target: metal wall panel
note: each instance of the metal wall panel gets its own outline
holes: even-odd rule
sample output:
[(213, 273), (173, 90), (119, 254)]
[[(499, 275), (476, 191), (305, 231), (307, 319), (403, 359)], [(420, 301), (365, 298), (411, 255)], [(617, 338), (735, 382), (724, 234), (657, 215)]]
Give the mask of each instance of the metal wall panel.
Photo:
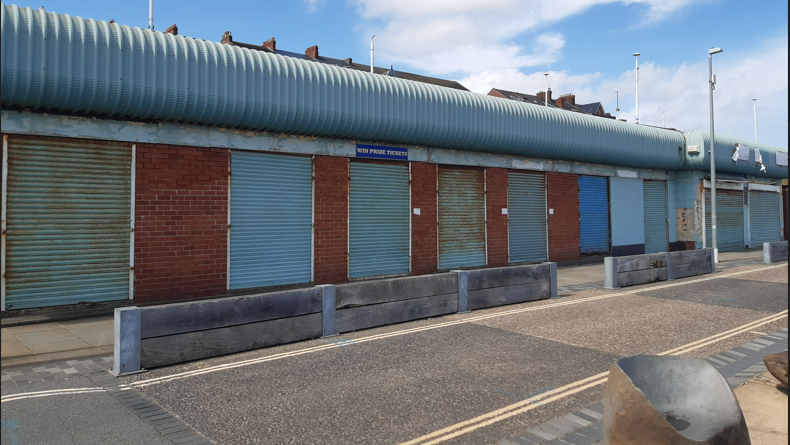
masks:
[(585, 254), (606, 253), (610, 252), (610, 237), (609, 180), (605, 177), (579, 175), (580, 241), (581, 253)]
[(644, 181), (644, 186), (643, 191), (644, 195), (645, 227), (645, 254), (668, 252), (668, 220), (667, 197), (667, 186), (665, 181)]
[(230, 246), (230, 289), (238, 289), (290, 284), (307, 283), (311, 281), (312, 246), (312, 161), (310, 157), (287, 156), (234, 150), (231, 157), (231, 223)]
[(389, 165), (352, 162), (350, 166), (349, 237), (349, 277), (354, 278), (385, 275), (404, 274), (409, 272), (410, 214), (409, 169), (407, 165), (393, 164)]
[(545, 174), (538, 173), (514, 172), (508, 171), (508, 212), (509, 252), (510, 262), (515, 263), (547, 260), (547, 224), (546, 181)]
[(610, 187), (611, 216), (612, 234), (612, 246), (618, 246), (641, 245), (645, 244), (644, 215), (644, 203), (643, 180), (628, 178), (610, 178)]
[(439, 224), (439, 269), (443, 270), (464, 267), (482, 266), (487, 265), (486, 250), (484, 170), (440, 167), (439, 172), (438, 214)]
[(781, 229), (781, 223), (782, 219), (781, 210), (781, 194), (770, 192), (752, 190), (749, 197), (750, 221), (751, 225), (750, 230), (751, 239), (750, 243), (750, 247), (755, 248), (762, 247), (763, 242), (774, 242), (781, 241), (782, 236)]
[(215, 126), (456, 149), (669, 170), (682, 168), (684, 139), (681, 132), (623, 122), (432, 85), (208, 41), (3, 4), (0, 56), (3, 69), (0, 96), (3, 105), (48, 110), (210, 125)]
[(8, 141), (7, 238), (6, 245), (6, 309), (16, 309), (129, 299), (131, 191), (131, 166), (132, 152), (130, 144), (74, 139), (25, 137), (10, 135)]
[[(744, 192), (731, 190), (717, 190), (717, 195), (718, 249), (723, 252), (732, 251), (739, 251), (745, 249), (744, 237)], [(705, 205), (706, 213), (705, 217), (706, 231), (706, 246), (712, 248), (711, 208), (710, 195), (710, 189), (705, 189)]]

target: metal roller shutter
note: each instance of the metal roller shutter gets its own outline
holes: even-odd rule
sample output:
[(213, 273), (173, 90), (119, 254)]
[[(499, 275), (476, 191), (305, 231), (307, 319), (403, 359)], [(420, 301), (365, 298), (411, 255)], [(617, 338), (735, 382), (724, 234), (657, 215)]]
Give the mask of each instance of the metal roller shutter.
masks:
[(6, 274), (6, 309), (16, 309), (129, 299), (130, 265), (131, 171), (132, 153), (131, 144), (74, 139), (12, 136), (8, 139)]
[(350, 166), (349, 229), (349, 277), (353, 278), (386, 275), (409, 273), (409, 231), (410, 215), (409, 170), (407, 165), (387, 165), (352, 162)]
[(232, 151), (230, 263), (230, 289), (238, 289), (311, 282), (312, 256), (312, 162), (310, 157), (290, 156), (241, 151)]
[(483, 266), (487, 264), (486, 253), (484, 170), (439, 167), (439, 185), (438, 206), (439, 218), (439, 269), (445, 270), (453, 268)]
[(508, 210), (509, 254), (511, 263), (538, 261), (545, 261), (547, 257), (547, 230), (546, 207), (546, 182), (544, 174), (517, 172), (508, 172)]
[(582, 175), (579, 179), (580, 241), (580, 246), (582, 254), (606, 253), (610, 252), (610, 220), (608, 178)]
[(668, 251), (668, 224), (667, 195), (666, 182), (662, 181), (644, 181), (645, 235), (645, 253), (648, 254)]
[[(744, 250), (745, 246), (744, 241), (744, 197), (742, 191), (726, 190), (717, 190), (718, 249), (723, 252)], [(706, 214), (705, 218), (706, 230), (706, 244), (708, 248), (712, 247), (711, 211), (710, 190), (705, 189), (705, 204)]]
[(751, 245), (754, 248), (761, 247), (764, 242), (774, 242), (781, 241), (781, 195), (777, 193), (762, 191), (750, 191), (749, 208), (750, 206), (750, 223)]

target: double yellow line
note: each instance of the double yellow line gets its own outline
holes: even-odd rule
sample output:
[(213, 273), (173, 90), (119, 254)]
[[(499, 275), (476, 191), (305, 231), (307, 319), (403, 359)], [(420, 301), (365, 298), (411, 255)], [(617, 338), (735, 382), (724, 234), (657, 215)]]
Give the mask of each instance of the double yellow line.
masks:
[[(553, 402), (560, 400), (593, 387), (603, 384), (607, 381), (609, 371), (587, 378), (505, 407), (434, 432), (410, 441), (402, 443), (401, 445), (428, 445), (437, 444), (474, 431)], [(733, 329), (658, 354), (662, 356), (669, 355), (682, 355), (701, 348), (749, 331), (756, 328), (788, 317), (788, 310), (781, 312)]]

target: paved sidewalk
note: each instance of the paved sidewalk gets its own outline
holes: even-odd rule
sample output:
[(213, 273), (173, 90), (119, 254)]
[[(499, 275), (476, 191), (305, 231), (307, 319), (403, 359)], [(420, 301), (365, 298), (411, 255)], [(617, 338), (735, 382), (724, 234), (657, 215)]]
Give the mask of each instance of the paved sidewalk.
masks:
[(4, 369), (12, 367), (29, 366), (45, 363), (62, 362), (92, 357), (113, 355), (113, 317), (101, 317), (88, 319), (2, 328), (2, 360), (0, 364), (0, 368)]

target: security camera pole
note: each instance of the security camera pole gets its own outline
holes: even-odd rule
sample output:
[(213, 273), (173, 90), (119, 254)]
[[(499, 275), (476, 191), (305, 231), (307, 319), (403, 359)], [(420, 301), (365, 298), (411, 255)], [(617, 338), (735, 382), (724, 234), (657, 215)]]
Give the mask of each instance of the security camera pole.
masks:
[(712, 233), (711, 235), (714, 258), (714, 263), (713, 267), (715, 272), (715, 266), (718, 262), (717, 223), (716, 188), (715, 144), (714, 123), (713, 92), (715, 88), (715, 77), (712, 70), (712, 55), (724, 51), (720, 48), (712, 48), (708, 51), (709, 59), (709, 92), (710, 114), (710, 154), (711, 176), (711, 223)]

